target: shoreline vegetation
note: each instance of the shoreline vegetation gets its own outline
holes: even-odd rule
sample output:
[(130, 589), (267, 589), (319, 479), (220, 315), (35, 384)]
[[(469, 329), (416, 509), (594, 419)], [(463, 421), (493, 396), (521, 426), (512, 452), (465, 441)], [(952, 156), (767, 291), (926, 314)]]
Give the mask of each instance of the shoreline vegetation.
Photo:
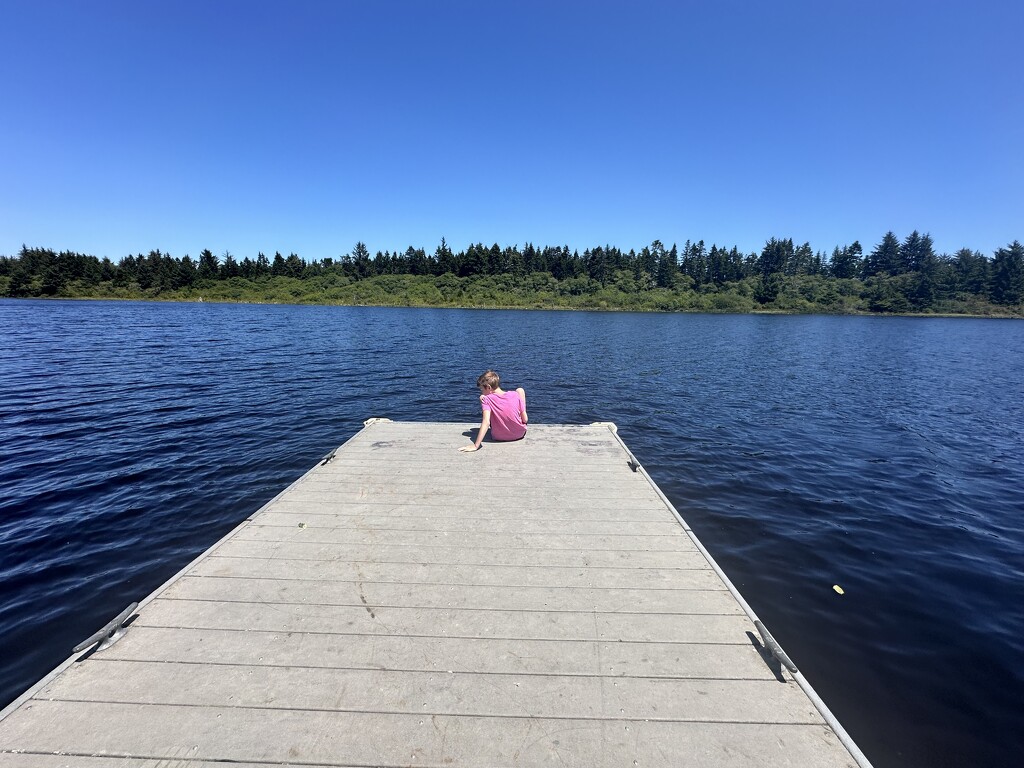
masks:
[(456, 254), (443, 239), (432, 255), (410, 246), (405, 252), (370, 252), (361, 241), (342, 258), (308, 262), (296, 255), (236, 259), (230, 252), (218, 257), (207, 249), (195, 260), (156, 251), (123, 257), (118, 263), (84, 254), (23, 246), (16, 257), (0, 256), (0, 297), (389, 306), (746, 313), (885, 314), (1024, 318), (1024, 247), (1016, 240), (991, 256), (965, 248), (952, 255), (934, 253), (930, 236), (914, 232), (901, 241), (891, 231), (866, 255), (858, 241), (825, 254), (789, 240), (770, 239), (759, 254), (689, 242), (668, 249), (658, 240), (636, 253), (605, 245), (580, 252), (564, 247), (473, 245)]

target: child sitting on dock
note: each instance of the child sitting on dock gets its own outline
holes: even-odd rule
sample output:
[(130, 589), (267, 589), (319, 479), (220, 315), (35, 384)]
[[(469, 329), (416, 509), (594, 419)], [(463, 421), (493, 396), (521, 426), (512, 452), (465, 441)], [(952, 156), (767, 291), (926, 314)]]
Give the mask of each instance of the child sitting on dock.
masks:
[(462, 452), (471, 452), (479, 449), (489, 428), (495, 441), (512, 441), (521, 439), (526, 435), (528, 421), (525, 391), (522, 387), (512, 391), (505, 391), (500, 388), (500, 379), (497, 373), (489, 369), (477, 379), (477, 385), (481, 392), (480, 399), (482, 410), (482, 419), (475, 442), (472, 446), (464, 446), (458, 449)]

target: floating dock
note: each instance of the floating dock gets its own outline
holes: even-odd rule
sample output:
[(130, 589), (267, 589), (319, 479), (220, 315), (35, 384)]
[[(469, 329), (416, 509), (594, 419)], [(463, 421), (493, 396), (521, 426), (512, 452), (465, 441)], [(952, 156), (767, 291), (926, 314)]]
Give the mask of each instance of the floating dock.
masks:
[(374, 421), (140, 604), (109, 647), (78, 652), (0, 714), (0, 768), (266, 768), (270, 766), (461, 766), (627, 766), (866, 766), (870, 765), (802, 677), (769, 653), (773, 640), (608, 423), (580, 426), (533, 425), (522, 442), (485, 444), (476, 454), (456, 451), (475, 435), (475, 425)]

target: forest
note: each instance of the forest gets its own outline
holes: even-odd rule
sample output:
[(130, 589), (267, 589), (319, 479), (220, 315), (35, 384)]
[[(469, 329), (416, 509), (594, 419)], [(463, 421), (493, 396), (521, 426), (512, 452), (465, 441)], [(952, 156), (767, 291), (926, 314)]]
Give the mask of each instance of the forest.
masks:
[(23, 246), (16, 256), (0, 256), (0, 296), (19, 298), (33, 297), (409, 306), (597, 309), (646, 311), (931, 314), (1024, 317), (1024, 246), (1017, 240), (989, 255), (965, 247), (953, 254), (936, 254), (931, 237), (915, 231), (901, 240), (890, 231), (867, 253), (858, 241), (825, 253), (789, 239), (771, 238), (758, 254), (688, 241), (680, 248), (656, 240), (638, 252), (605, 245), (580, 251), (563, 246), (526, 247), (474, 244), (457, 253), (443, 240), (432, 253), (411, 246), (404, 251), (370, 253), (362, 241), (342, 257), (308, 261), (295, 254), (237, 258), (227, 251), (218, 257), (206, 248), (195, 258), (154, 251), (113, 260), (79, 253)]

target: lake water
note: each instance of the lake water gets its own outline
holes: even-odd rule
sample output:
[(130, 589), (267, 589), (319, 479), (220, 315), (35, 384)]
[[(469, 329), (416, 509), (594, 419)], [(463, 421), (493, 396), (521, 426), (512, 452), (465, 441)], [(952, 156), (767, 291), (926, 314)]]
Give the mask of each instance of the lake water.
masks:
[(528, 392), (531, 422), (616, 421), (622, 436), (876, 766), (1019, 766), (1024, 743), (1020, 727), (1024, 688), (1024, 322), (994, 320), (778, 316), (730, 316), (38, 301), (4, 300), (0, 313), (0, 707), (68, 656), (70, 649), (133, 600), (141, 599), (357, 430), (365, 418), (477, 422), (476, 375), (489, 366)]

